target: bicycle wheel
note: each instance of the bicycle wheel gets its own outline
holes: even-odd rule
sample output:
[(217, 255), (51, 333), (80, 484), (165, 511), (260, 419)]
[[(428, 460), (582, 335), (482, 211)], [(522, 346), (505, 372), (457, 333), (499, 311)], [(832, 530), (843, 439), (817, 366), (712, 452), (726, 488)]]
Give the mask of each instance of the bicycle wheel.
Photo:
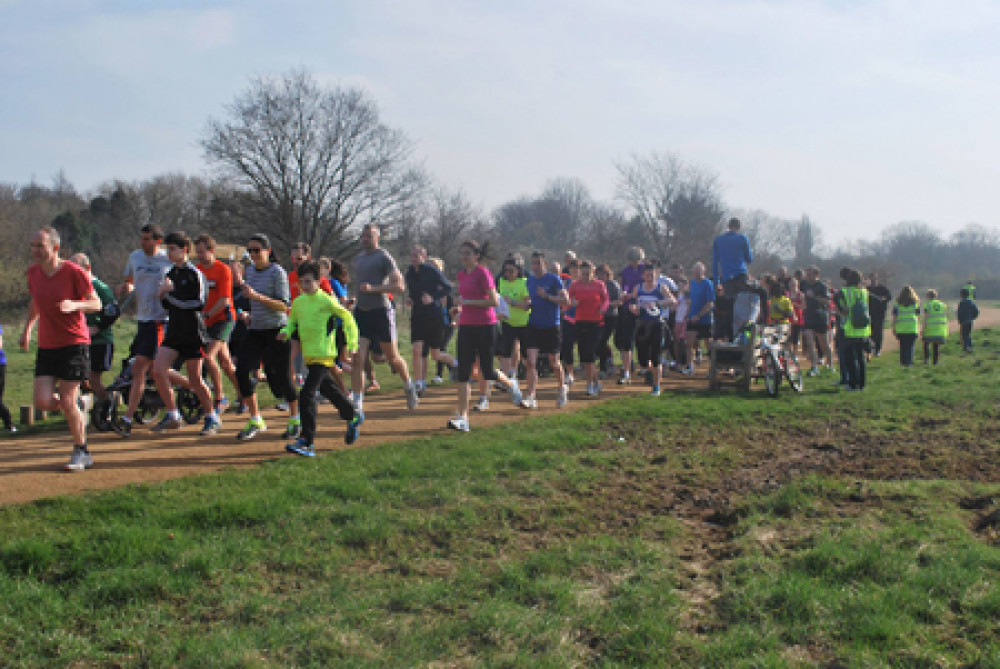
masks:
[(776, 350), (770, 349), (762, 358), (762, 373), (768, 395), (772, 397), (777, 397), (781, 376), (781, 369)]
[(787, 349), (782, 349), (780, 356), (784, 373), (790, 387), (797, 392), (803, 392), (803, 376), (802, 371), (797, 361)]

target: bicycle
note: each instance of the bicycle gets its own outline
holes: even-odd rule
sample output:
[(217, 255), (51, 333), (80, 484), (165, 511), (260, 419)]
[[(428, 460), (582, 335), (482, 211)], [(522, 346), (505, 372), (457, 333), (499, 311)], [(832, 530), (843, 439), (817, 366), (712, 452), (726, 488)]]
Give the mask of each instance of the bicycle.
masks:
[(786, 378), (789, 386), (796, 392), (803, 392), (803, 374), (796, 358), (783, 344), (781, 331), (768, 329), (761, 337), (759, 347), (761, 372), (768, 395), (772, 397), (777, 397), (782, 376)]

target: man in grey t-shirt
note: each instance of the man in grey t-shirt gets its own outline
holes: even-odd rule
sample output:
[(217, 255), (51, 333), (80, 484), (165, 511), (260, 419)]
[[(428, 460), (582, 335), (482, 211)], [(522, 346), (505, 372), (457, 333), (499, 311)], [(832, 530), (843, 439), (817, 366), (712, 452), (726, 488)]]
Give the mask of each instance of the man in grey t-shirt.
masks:
[[(157, 349), (162, 338), (167, 314), (158, 294), (161, 285), (173, 264), (160, 246), (163, 239), (163, 231), (157, 223), (148, 223), (140, 229), (140, 248), (129, 255), (123, 283), (116, 287), (115, 294), (120, 297), (134, 290), (136, 300), (138, 328), (130, 350), (135, 355), (132, 365), (132, 387), (141, 391), (129, 393), (128, 406), (119, 433), (126, 437), (131, 431), (131, 423), (142, 396), (148, 372), (156, 356)], [(176, 371), (170, 374), (171, 383), (187, 386), (187, 380)]]
[(352, 398), (357, 412), (363, 409), (363, 381), (364, 365), (372, 341), (377, 342), (387, 361), (404, 382), (408, 409), (415, 409), (418, 402), (416, 385), (411, 382), (406, 361), (399, 353), (396, 340), (395, 314), (387, 294), (393, 293), (400, 297), (405, 291), (404, 279), (391, 255), (379, 247), (380, 231), (377, 225), (368, 224), (363, 227), (360, 238), (363, 250), (354, 259), (353, 274), (357, 291), (357, 301), (354, 313), (359, 332), (359, 347), (352, 360)]

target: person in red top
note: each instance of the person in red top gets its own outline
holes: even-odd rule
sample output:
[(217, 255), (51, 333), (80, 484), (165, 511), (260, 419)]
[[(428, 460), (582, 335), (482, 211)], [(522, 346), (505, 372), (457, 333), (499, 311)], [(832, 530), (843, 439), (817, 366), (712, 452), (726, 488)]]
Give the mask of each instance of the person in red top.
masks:
[(463, 268), (457, 273), (459, 297), (455, 299), (456, 310), (460, 312), (457, 346), (458, 416), (447, 424), (449, 428), (465, 432), (469, 431), (468, 416), (471, 372), (474, 363), (478, 357), (481, 379), (488, 381), (497, 380), (509, 389), (514, 404), (518, 405), (521, 400), (521, 394), (516, 380), (508, 378), (503, 372), (494, 369), (493, 362), (496, 335), (497, 317), (495, 308), (498, 303), (498, 295), (491, 273), (480, 263), (487, 252), (488, 244), (480, 245), (473, 241), (465, 241), (461, 247), (461, 260)]
[(50, 227), (44, 227), (33, 235), (31, 243), (32, 264), (27, 271), (28, 290), (31, 296), (27, 321), (19, 342), (22, 349), (27, 351), (34, 326), (38, 324), (38, 349), (36, 357), (34, 385), (34, 407), (46, 411), (63, 410), (75, 447), (66, 470), (79, 471), (94, 465), (87, 446), (85, 417), (77, 403), (80, 385), (89, 376), (90, 366), (89, 354), (90, 337), (85, 318), (85, 312), (95, 312), (101, 309), (101, 302), (86, 272), (78, 266), (59, 257), (60, 239), (58, 232)]
[(605, 282), (595, 279), (593, 264), (588, 260), (581, 260), (579, 266), (580, 277), (569, 285), (568, 293), (571, 307), (575, 308), (576, 338), (580, 360), (583, 365), (587, 379), (587, 396), (597, 396), (600, 391), (595, 363), (597, 348), (603, 328), (603, 316), (609, 305), (609, 299)]
[(228, 402), (225, 396), (222, 376), (223, 372), (234, 387), (238, 389), (238, 382), (229, 347), (229, 340), (236, 323), (235, 311), (233, 307), (232, 272), (227, 264), (217, 260), (215, 256), (216, 241), (210, 235), (202, 233), (195, 240), (195, 253), (198, 260), (197, 267), (204, 275), (208, 290), (203, 316), (209, 339), (204, 354), (204, 364), (212, 383), (214, 409), (220, 414), (226, 410)]

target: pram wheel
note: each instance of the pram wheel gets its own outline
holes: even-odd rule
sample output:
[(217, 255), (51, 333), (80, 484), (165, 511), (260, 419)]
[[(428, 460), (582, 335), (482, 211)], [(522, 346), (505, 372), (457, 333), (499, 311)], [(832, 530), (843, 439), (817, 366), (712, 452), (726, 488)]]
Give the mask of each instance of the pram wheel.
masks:
[(203, 418), (203, 410), (200, 401), (194, 392), (185, 388), (179, 388), (176, 392), (176, 401), (178, 410), (186, 424), (196, 424)]
[[(107, 432), (113, 429), (112, 421), (113, 419), (113, 408), (111, 404), (111, 395), (103, 400), (98, 400), (90, 413), (92, 426), (99, 432)], [(116, 393), (112, 394), (117, 397)]]

